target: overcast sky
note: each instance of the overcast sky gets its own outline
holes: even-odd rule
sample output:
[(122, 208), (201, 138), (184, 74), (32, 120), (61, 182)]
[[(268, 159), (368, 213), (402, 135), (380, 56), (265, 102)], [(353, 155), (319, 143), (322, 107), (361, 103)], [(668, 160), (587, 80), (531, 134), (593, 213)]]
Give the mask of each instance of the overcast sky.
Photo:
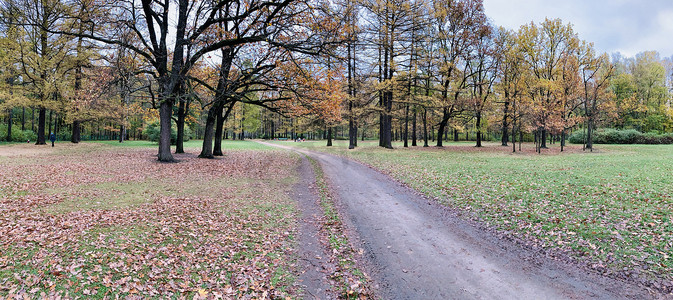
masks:
[(571, 22), (582, 40), (593, 42), (598, 51), (611, 53), (619, 52), (623, 55), (629, 57), (643, 51), (652, 50), (658, 51), (662, 58), (673, 56), (673, 0), (483, 0), (486, 13), (496, 26), (502, 26), (512, 29), (518, 29), (522, 24), (534, 21), (538, 23), (547, 18), (561, 18), (565, 24)]

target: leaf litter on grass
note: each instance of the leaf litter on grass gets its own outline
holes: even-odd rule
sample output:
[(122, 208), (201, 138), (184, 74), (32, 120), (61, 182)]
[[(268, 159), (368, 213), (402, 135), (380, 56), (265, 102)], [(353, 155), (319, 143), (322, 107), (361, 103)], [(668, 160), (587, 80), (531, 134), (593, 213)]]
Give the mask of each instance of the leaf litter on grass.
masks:
[(295, 230), (296, 208), (285, 192), (290, 185), (297, 157), (274, 151), (233, 151), (224, 158), (215, 160), (198, 159), (193, 155), (182, 155), (178, 164), (158, 164), (149, 149), (117, 149), (105, 151), (35, 157), (20, 164), (3, 165), (3, 175), (0, 179), (0, 262), (0, 297), (41, 297), (56, 296), (98, 298), (122, 296), (129, 297), (176, 297), (267, 298), (288, 296), (293, 278), (290, 254)]

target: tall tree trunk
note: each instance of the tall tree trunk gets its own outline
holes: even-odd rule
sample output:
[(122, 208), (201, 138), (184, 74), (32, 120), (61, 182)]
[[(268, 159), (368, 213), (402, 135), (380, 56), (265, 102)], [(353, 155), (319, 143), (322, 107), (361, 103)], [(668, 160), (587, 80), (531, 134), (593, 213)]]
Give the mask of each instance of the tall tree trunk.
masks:
[(437, 142), (436, 146), (439, 147), (443, 147), (443, 140), (444, 132), (445, 132), (448, 121), (448, 118), (442, 118), (442, 120), (439, 124), (439, 126), (437, 132)]
[(453, 133), (453, 138), (454, 142), (458, 142), (459, 140), (459, 134), (458, 129), (454, 128)]
[(328, 127), (327, 132), (327, 145), (325, 146), (331, 147), (333, 145), (332, 140), (332, 127)]
[(7, 126), (7, 133), (6, 140), (9, 142), (13, 141), (12, 140), (12, 131), (13, 115), (12, 108), (10, 108), (8, 109)]
[(159, 143), (158, 160), (162, 162), (174, 162), (174, 159), (171, 153), (170, 147), (171, 145), (171, 136), (172, 116), (173, 102), (167, 99), (163, 99), (160, 105), (159, 111), (160, 119), (160, 134)]
[[(224, 109), (224, 105), (219, 105), (219, 109), (218, 107), (216, 114), (214, 141), (213, 156), (223, 156), (222, 145), (222, 141), (224, 128), (224, 124), (226, 120), (223, 115)], [(230, 112), (232, 106), (227, 107), (227, 112)]]
[(127, 130), (125, 125), (123, 124), (120, 125), (119, 143), (123, 143), (126, 139), (126, 130)]
[(25, 118), (26, 114), (25, 111), (25, 107), (22, 107), (22, 113), (21, 130), (24, 131), (25, 129)]
[(385, 148), (392, 149), (392, 117), (391, 113), (392, 107), (392, 98), (393, 96), (391, 91), (387, 91), (385, 96), (386, 100), (386, 104), (384, 116), (385, 122), (384, 127), (383, 140), (383, 144)]
[[(175, 154), (184, 153), (184, 136), (185, 114), (186, 114), (185, 105), (186, 100), (182, 98), (179, 102), (178, 109), (176, 127), (177, 125), (176, 147)], [(182, 90), (181, 88), (181, 92), (185, 92)]]
[(71, 141), (73, 143), (79, 143), (81, 140), (81, 128), (80, 121), (78, 120), (74, 120), (72, 124), (72, 128)]
[(38, 124), (38, 128), (36, 145), (46, 145), (45, 127), (46, 119), (46, 108), (42, 107), (39, 108)]
[(544, 128), (541, 129), (540, 140), (540, 149), (548, 149), (546, 141), (547, 137), (547, 130)]
[(481, 124), (481, 113), (477, 113), (476, 120), (476, 127), (477, 131), (476, 142), (476, 147), (482, 147), (482, 143)]
[[(76, 144), (81, 141), (81, 123), (78, 118), (77, 113), (79, 109), (75, 106), (75, 114), (74, 119), (72, 123), (71, 142)], [(81, 89), (81, 85), (82, 75), (83, 72), (81, 63), (79, 63), (80, 60), (78, 58), (78, 62), (75, 67), (75, 82), (74, 87), (75, 93), (79, 93)], [(77, 46), (77, 56), (79, 57), (81, 53), (82, 37), (79, 36)], [(82, 28), (80, 25), (80, 33), (82, 33)]]
[[(243, 117), (243, 108), (242, 110), (242, 116), (240, 124), (240, 133), (239, 140), (243, 141), (245, 138), (245, 134), (244, 123), (245, 117)], [(288, 135), (288, 131), (286, 128), (285, 136), (287, 139)]]
[(354, 67), (355, 68), (354, 56), (353, 41), (349, 40), (347, 48), (348, 70), (347, 78), (348, 88), (348, 92), (350, 97), (348, 106), (349, 110), (349, 145), (348, 149), (354, 149), (357, 145), (357, 127), (353, 110), (353, 103), (355, 94), (355, 90), (353, 82), (353, 78), (355, 73)]
[[(508, 146), (508, 125), (509, 127), (508, 120), (508, 116), (509, 104), (510, 104), (508, 100), (505, 100), (504, 105), (503, 115), (502, 132), (501, 145), (504, 146)], [(504, 97), (507, 98), (507, 96)]]
[(417, 107), (414, 107), (413, 113), (412, 130), (412, 147), (416, 147), (417, 145)]
[(429, 147), (428, 140), (427, 120), (427, 108), (424, 107), (423, 116), (423, 128), (424, 134), (423, 132), (424, 139), (424, 143), (423, 147)]
[(209, 108), (208, 113), (206, 120), (202, 145), (201, 152), (198, 157), (201, 158), (214, 158), (213, 153), (213, 139), (215, 123), (218, 110), (221, 105), (218, 101)]
[(593, 148), (593, 121), (591, 115), (587, 120), (587, 125), (586, 144), (586, 148), (591, 150), (592, 152)]
[(511, 133), (512, 135), (512, 147), (513, 153), (516, 153), (516, 141), (515, 120), (513, 120)]
[(52, 121), (53, 117), (53, 112), (51, 109), (49, 112), (49, 121), (48, 119), (49, 132), (50, 134), (53, 133), (53, 129), (52, 125), (53, 125)]
[(405, 148), (408, 147), (409, 119), (409, 104), (406, 104), (405, 107), (405, 117), (403, 138), (404, 140), (404, 146)]

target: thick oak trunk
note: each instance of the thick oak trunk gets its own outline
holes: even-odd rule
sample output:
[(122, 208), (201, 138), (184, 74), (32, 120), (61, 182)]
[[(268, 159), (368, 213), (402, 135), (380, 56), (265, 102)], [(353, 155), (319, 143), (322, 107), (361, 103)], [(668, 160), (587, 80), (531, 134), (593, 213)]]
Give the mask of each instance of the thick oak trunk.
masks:
[(158, 160), (162, 162), (173, 162), (175, 161), (171, 153), (171, 129), (172, 111), (173, 105), (172, 101), (165, 99), (161, 102), (159, 110), (160, 116), (160, 134), (159, 143)]
[(436, 146), (439, 147), (443, 147), (443, 140), (442, 138), (444, 134), (448, 121), (448, 119), (444, 118), (443, 118), (439, 125), (437, 132), (437, 142)]
[(74, 122), (73, 120), (72, 127), (71, 142), (74, 143), (79, 143), (81, 140), (81, 126), (80, 121), (76, 120)]
[(215, 141), (213, 151), (213, 156), (223, 156), (222, 146), (223, 130), (225, 118), (222, 114), (224, 109), (224, 105), (220, 105), (220, 106), (217, 112), (216, 118), (214, 139)]
[(201, 152), (198, 157), (203, 158), (214, 158), (213, 153), (213, 140), (214, 130), (217, 112), (218, 107), (212, 105), (208, 112), (204, 132), (202, 148)]

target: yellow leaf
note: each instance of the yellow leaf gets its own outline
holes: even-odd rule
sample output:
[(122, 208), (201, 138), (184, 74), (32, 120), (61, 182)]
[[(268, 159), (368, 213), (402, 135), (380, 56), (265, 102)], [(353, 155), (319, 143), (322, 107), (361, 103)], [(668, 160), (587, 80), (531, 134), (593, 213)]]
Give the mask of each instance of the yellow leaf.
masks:
[(204, 297), (208, 295), (208, 292), (204, 289), (200, 289), (196, 292), (198, 292), (199, 296)]

